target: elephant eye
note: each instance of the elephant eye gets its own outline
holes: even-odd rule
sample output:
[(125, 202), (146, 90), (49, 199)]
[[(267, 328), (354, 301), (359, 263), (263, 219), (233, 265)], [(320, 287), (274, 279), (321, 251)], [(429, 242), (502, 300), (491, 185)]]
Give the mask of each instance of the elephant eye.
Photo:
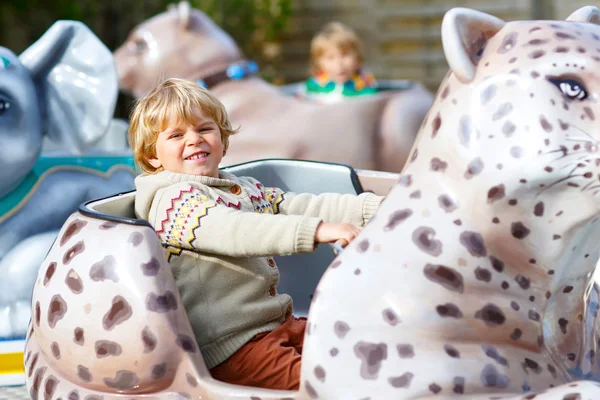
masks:
[(10, 64), (10, 60), (7, 58), (3, 56), (0, 56), (0, 69), (7, 69)]
[(0, 99), (0, 115), (4, 114), (10, 107), (10, 102), (9, 102), (5, 100)]

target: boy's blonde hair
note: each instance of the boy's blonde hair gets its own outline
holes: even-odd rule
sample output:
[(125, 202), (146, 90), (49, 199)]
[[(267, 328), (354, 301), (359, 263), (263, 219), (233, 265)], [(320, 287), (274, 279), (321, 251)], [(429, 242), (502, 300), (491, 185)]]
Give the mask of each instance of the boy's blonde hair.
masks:
[(326, 24), (314, 37), (311, 42), (311, 62), (310, 71), (312, 75), (316, 75), (319, 71), (318, 61), (328, 48), (332, 46), (338, 47), (343, 54), (352, 52), (356, 55), (359, 66), (363, 64), (363, 48), (362, 43), (354, 31), (349, 27), (339, 22), (334, 21)]
[(198, 108), (204, 115), (213, 119), (219, 128), (225, 154), (229, 144), (229, 136), (237, 133), (238, 129), (233, 129), (223, 104), (206, 89), (191, 81), (172, 78), (163, 82), (146, 95), (135, 102), (130, 120), (130, 125), (128, 134), (129, 142), (134, 154), (134, 159), (138, 168), (147, 173), (155, 173), (159, 171), (147, 161), (151, 158), (156, 158), (155, 144), (159, 133), (166, 129), (170, 121), (193, 123), (198, 119), (194, 112)]

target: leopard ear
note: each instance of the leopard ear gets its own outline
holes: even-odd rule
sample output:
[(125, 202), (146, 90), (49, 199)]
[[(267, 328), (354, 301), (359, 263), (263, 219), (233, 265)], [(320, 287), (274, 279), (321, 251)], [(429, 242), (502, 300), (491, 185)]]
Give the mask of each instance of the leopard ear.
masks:
[(589, 23), (593, 24), (600, 25), (600, 11), (597, 7), (593, 6), (586, 6), (577, 10), (570, 15), (565, 21), (578, 22)]
[(445, 56), (452, 71), (461, 82), (467, 83), (473, 80), (478, 60), (481, 52), (491, 37), (495, 35), (506, 23), (498, 18), (475, 10), (463, 8), (453, 8), (446, 13), (443, 19), (441, 31), (442, 37), (442, 42)]

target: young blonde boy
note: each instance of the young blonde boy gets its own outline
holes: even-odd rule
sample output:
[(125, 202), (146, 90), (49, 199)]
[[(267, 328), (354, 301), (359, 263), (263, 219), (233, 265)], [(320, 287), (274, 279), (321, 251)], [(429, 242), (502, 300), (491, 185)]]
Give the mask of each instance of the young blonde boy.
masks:
[(220, 170), (218, 166), (229, 145), (229, 137), (235, 133), (222, 104), (206, 90), (189, 81), (170, 78), (137, 102), (132, 113), (129, 137), (137, 165), (144, 171), (136, 180), (135, 210), (138, 217), (148, 220), (155, 229), (165, 249), (185, 308), (204, 359), (214, 378), (236, 384), (282, 389), (298, 389), (302, 348), (306, 319), (292, 316), (292, 300), (289, 295), (276, 292), (280, 274), (272, 256), (311, 252), (318, 244), (343, 240), (349, 244), (378, 208), (382, 198), (372, 194), (350, 195), (328, 194), (319, 195), (287, 193), (277, 188), (266, 187), (251, 177), (238, 177)]
[(350, 97), (377, 93), (376, 82), (372, 74), (365, 71), (363, 67), (364, 58), (362, 44), (355, 32), (349, 27), (339, 22), (330, 22), (323, 27), (321, 31), (316, 34), (311, 43), (311, 62), (310, 71), (312, 75), (306, 82), (302, 90), (305, 96), (323, 103), (330, 103), (338, 101), (346, 97)]

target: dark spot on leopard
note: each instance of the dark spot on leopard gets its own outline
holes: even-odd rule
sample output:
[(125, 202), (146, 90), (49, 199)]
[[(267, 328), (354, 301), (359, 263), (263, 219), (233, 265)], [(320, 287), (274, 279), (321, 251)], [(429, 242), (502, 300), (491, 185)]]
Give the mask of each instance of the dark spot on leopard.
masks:
[(359, 253), (363, 253), (367, 251), (369, 247), (369, 243), (368, 239), (364, 239), (358, 243), (357, 250)]
[(555, 35), (558, 39), (564, 40), (571, 39), (576, 39), (576, 37), (563, 32), (556, 32)]
[(548, 39), (532, 39), (526, 44), (532, 46), (536, 46), (546, 44), (551, 41)]
[(33, 373), (38, 360), (39, 354), (40, 353), (36, 353), (33, 357), (31, 363), (29, 367), (28, 373), (28, 377), (31, 377)]
[(529, 54), (529, 58), (533, 59), (537, 59), (542, 57), (546, 54), (545, 51), (541, 50), (537, 50)]
[(319, 398), (318, 394), (314, 388), (310, 383), (309, 381), (305, 381), (305, 387), (308, 394), (311, 399), (317, 399)]
[(553, 130), (553, 127), (547, 120), (543, 115), (540, 115), (540, 123), (542, 127), (544, 130), (545, 131), (549, 133)]
[(446, 85), (443, 90), (441, 94), (441, 99), (444, 100), (448, 95), (450, 91), (450, 89), (449, 85)]
[(77, 219), (70, 223), (60, 241), (60, 245), (61, 247), (72, 237), (81, 231), (81, 229), (87, 225), (87, 223), (88, 222)]
[(89, 395), (85, 397), (84, 400), (102, 400), (105, 399), (101, 396), (91, 395)]
[(111, 341), (104, 340), (100, 340), (95, 342), (95, 350), (97, 359), (103, 358), (111, 356), (119, 356), (122, 352), (122, 348), (118, 343)]
[(388, 382), (395, 388), (409, 388), (411, 384), (412, 380), (414, 376), (412, 373), (408, 372), (398, 377), (392, 377), (388, 378)]
[(497, 121), (505, 117), (512, 112), (513, 108), (512, 104), (510, 103), (505, 103), (501, 105), (497, 109), (492, 116), (492, 121)]
[(595, 357), (595, 351), (592, 349), (588, 351), (585, 356), (586, 359), (590, 360)]
[(322, 382), (324, 382), (326, 377), (326, 373), (323, 367), (321, 366), (316, 366), (314, 370), (314, 374), (317, 379)]
[(412, 154), (410, 161), (413, 162), (415, 161), (418, 156), (418, 150), (416, 147), (414, 151)]
[(438, 313), (441, 317), (446, 317), (458, 319), (463, 317), (463, 315), (461, 311), (455, 304), (451, 303), (445, 303), (447, 304), (439, 305), (436, 308), (436, 309)]
[(532, 302), (536, 301), (535, 300), (535, 296), (529, 296), (529, 300)]
[(527, 278), (521, 275), (517, 275), (515, 278), (515, 280), (521, 288), (525, 290), (529, 289), (530, 285), (530, 280)]
[(407, 358), (413, 358), (415, 354), (414, 353), (414, 349), (412, 345), (408, 344), (398, 344), (397, 346), (397, 350), (399, 354), (400, 358), (406, 359)]
[(69, 394), (68, 400), (79, 400), (80, 398), (78, 393), (75, 389), (73, 392), (72, 390)]
[(534, 206), (534, 215), (538, 217), (542, 217), (544, 214), (544, 203), (541, 201)]
[(157, 342), (157, 338), (156, 337), (151, 331), (149, 327), (145, 327), (141, 333), (142, 341), (144, 345), (144, 353), (147, 353), (153, 351), (156, 346)]
[(410, 194), (409, 197), (413, 199), (420, 199), (421, 197), (421, 192), (420, 190), (416, 190)]
[(523, 363), (522, 364), (523, 370), (527, 373), (529, 369), (537, 374), (540, 374), (542, 371), (542, 369), (537, 362), (528, 358), (525, 358)]
[(104, 281), (108, 279), (114, 282), (119, 282), (119, 276), (116, 269), (116, 260), (114, 256), (108, 255), (110, 256), (105, 256), (102, 260), (97, 262), (93, 264), (90, 270), (90, 277), (93, 281), (98, 282)]
[(488, 190), (488, 195), (487, 193), (488, 201), (487, 199), (488, 204), (496, 201), (502, 199), (505, 195), (505, 188), (504, 184), (499, 184), (501, 185), (494, 186)]
[(581, 394), (579, 393), (569, 393), (564, 396), (562, 400), (581, 400)]
[(505, 323), (506, 318), (503, 311), (497, 306), (493, 304), (489, 303), (480, 310), (476, 311), (475, 318), (483, 321), (486, 326), (493, 327), (499, 326)]
[(81, 253), (85, 250), (85, 245), (83, 241), (80, 241), (77, 243), (64, 253), (63, 260), (62, 260), (64, 265), (68, 265), (73, 259), (75, 256)]
[(444, 172), (446, 169), (448, 165), (447, 163), (436, 157), (435, 157), (431, 159), (430, 166), (431, 170), (437, 172), (439, 171)]
[(494, 224), (498, 224), (500, 222), (498, 218), (496, 217), (495, 216), (492, 220), (492, 221)]
[(441, 118), (439, 113), (438, 113), (435, 118), (432, 124), (432, 138), (434, 138), (437, 134), (439, 129), (440, 129), (442, 122)]
[(429, 385), (429, 390), (435, 394), (437, 394), (443, 389), (437, 384), (433, 383)]
[(540, 320), (540, 316), (539, 313), (534, 310), (530, 310), (528, 313), (529, 320), (530, 319), (534, 321), (538, 321)]
[(528, 32), (528, 33), (532, 33), (534, 32), (543, 29), (540, 27), (535, 27), (531, 28)]
[(330, 351), (330, 355), (333, 357), (337, 356), (338, 353), (339, 355), (339, 350), (335, 347), (333, 347)]
[(459, 272), (452, 268), (441, 265), (426, 264), (424, 271), (424, 275), (431, 281), (440, 285), (450, 291), (461, 293), (464, 291), (464, 283), (463, 276)]
[(75, 294), (79, 294), (83, 292), (83, 283), (81, 279), (77, 273), (72, 269), (67, 273), (67, 275), (65, 279), (65, 283), (70, 290)]
[(525, 226), (522, 222), (515, 222), (511, 224), (511, 232), (513, 236), (517, 239), (521, 240), (525, 238), (529, 235), (530, 231), (530, 229)]
[(504, 268), (504, 262), (500, 260), (493, 256), (489, 256), (489, 259), (494, 270), (495, 270), (498, 272), (503, 272)]
[(516, 199), (510, 199), (508, 202), (508, 203), (510, 206), (514, 206), (518, 204), (518, 200)]
[(503, 134), (507, 137), (511, 137), (515, 131), (516, 129), (516, 125), (510, 121), (507, 120), (503, 125), (502, 130)]
[(500, 355), (498, 351), (495, 347), (486, 345), (483, 345), (482, 348), (485, 354), (497, 362), (501, 365), (506, 366), (508, 366), (508, 362), (507, 359)]
[(388, 231), (393, 230), (396, 226), (400, 224), (410, 217), (414, 212), (410, 209), (404, 209), (398, 210), (393, 212), (388, 219), (388, 223), (384, 226), (383, 230)]
[(470, 117), (466, 115), (461, 117), (459, 124), (459, 138), (461, 145), (462, 145), (468, 148), (470, 146), (472, 134), (472, 127)]
[(555, 378), (557, 377), (557, 373), (555, 367), (550, 364), (548, 364), (547, 367), (548, 370), (551, 374), (553, 378)]
[(442, 208), (446, 213), (450, 213), (457, 209), (458, 208), (456, 204), (454, 202), (451, 197), (445, 194), (443, 194), (438, 197), (438, 201), (440, 208)]
[(390, 308), (387, 308), (382, 311), (382, 313), (384, 321), (393, 326), (394, 326), (401, 322), (401, 320), (397, 314), (394, 310)]
[(197, 379), (188, 373), (186, 373), (186, 379), (189, 385), (193, 387), (197, 387), (198, 386), (198, 382)]
[(33, 380), (32, 385), (30, 392), (31, 396), (32, 399), (37, 400), (42, 380), (47, 368), (43, 367), (36, 370), (35, 373)]
[(170, 291), (166, 291), (164, 295), (158, 295), (154, 293), (149, 293), (146, 298), (146, 307), (150, 312), (164, 313), (168, 312), (172, 310), (177, 310), (178, 306), (176, 297), (174, 293)]
[(52, 399), (58, 385), (59, 381), (56, 377), (55, 377), (51, 375), (46, 379), (44, 390), (44, 400), (48, 400)]
[(152, 379), (159, 379), (164, 376), (167, 371), (167, 363), (160, 363), (162, 364), (157, 364), (152, 367), (151, 373)]
[(336, 321), (334, 325), (334, 331), (337, 337), (341, 339), (343, 339), (346, 335), (350, 329), (349, 325), (346, 323), (342, 321)]
[(88, 383), (92, 381), (92, 376), (88, 368), (85, 367), (81, 365), (77, 365), (77, 374), (80, 379)]
[(144, 238), (142, 234), (139, 232), (133, 232), (129, 237), (127, 242), (133, 245), (133, 247), (137, 247), (138, 246), (142, 243)]
[(476, 279), (482, 281), (486, 282), (490, 282), (491, 280), (491, 272), (485, 268), (477, 267), (474, 272), (475, 274)]
[(569, 286), (571, 285), (567, 286), (563, 289), (563, 293), (569, 293), (573, 290), (573, 286)]
[(595, 119), (595, 115), (591, 108), (587, 107), (584, 107), (584, 111), (590, 120), (591, 119), (593, 122)]
[(145, 276), (156, 276), (160, 267), (160, 263), (156, 258), (152, 257), (150, 261), (146, 263), (142, 263), (141, 266), (142, 271)]
[(517, 340), (521, 338), (522, 334), (522, 333), (521, 329), (517, 328), (515, 328), (511, 335), (511, 339), (513, 340)]
[(415, 244), (419, 249), (428, 254), (435, 257), (439, 256), (442, 252), (442, 242), (435, 239), (435, 232), (432, 228), (428, 227), (419, 227), (413, 232), (412, 239)]
[(487, 255), (487, 251), (485, 245), (482, 235), (476, 232), (470, 231), (466, 231), (461, 233), (459, 238), (460, 242), (468, 251), (472, 256), (477, 257), (483, 257)]
[(129, 319), (132, 315), (132, 309), (128, 302), (121, 296), (115, 296), (112, 300), (112, 305), (108, 312), (104, 315), (103, 320), (103, 325), (104, 329), (110, 331), (117, 325)]
[(454, 387), (453, 388), (453, 392), (459, 394), (463, 394), (464, 392), (465, 377), (454, 377), (453, 380)]
[(106, 230), (111, 229), (117, 226), (118, 224), (115, 222), (109, 221), (107, 221), (105, 222), (98, 227), (102, 230)]
[(56, 266), (57, 266), (56, 262), (51, 262), (53, 263), (50, 263), (46, 271), (44, 278), (43, 285), (47, 287), (47, 286), (50, 281), (56, 270)]
[(111, 379), (107, 378), (104, 378), (103, 381), (106, 385), (112, 388), (122, 390), (129, 390), (135, 387), (139, 383), (139, 379), (135, 373), (131, 371), (125, 370), (120, 370), (116, 372), (115, 377)]
[(554, 49), (555, 54), (556, 53), (566, 53), (569, 51), (569, 47), (559, 46)]
[(41, 310), (39, 301), (37, 301), (35, 305), (35, 316), (36, 324), (39, 328), (40, 325), (41, 315)]
[(573, 353), (569, 353), (568, 352), (567, 357), (570, 361), (574, 361), (576, 359), (576, 355)]
[(462, 224), (461, 220), (459, 219), (455, 220), (454, 219), (453, 223), (458, 226), (461, 226)]
[(405, 187), (409, 187), (412, 183), (412, 176), (410, 175), (403, 175), (398, 181), (401, 186)]
[(58, 360), (60, 360), (61, 356), (59, 344), (57, 342), (53, 342), (51, 345), (51, 351), (54, 357)]
[(504, 54), (511, 50), (515, 47), (517, 43), (518, 33), (516, 32), (511, 32), (504, 37), (502, 42), (500, 46), (497, 51), (497, 53), (502, 54)]
[(466, 179), (470, 179), (475, 176), (479, 175), (483, 170), (484, 166), (482, 159), (478, 157), (471, 161), (467, 167), (467, 169), (464, 174), (464, 178)]
[(84, 331), (83, 329), (78, 327), (79, 328), (75, 328), (74, 333), (74, 342), (79, 345), (84, 345), (85, 341), (84, 335)]
[(525, 152), (523, 148), (518, 146), (514, 146), (510, 148), (510, 153), (513, 158), (522, 158)]
[[(492, 84), (488, 86), (481, 92), (480, 99), (481, 105), (485, 105), (496, 95), (497, 87), (493, 84)], [(468, 121), (469, 116), (464, 116), (463, 118), (467, 118)], [(461, 120), (462, 122), (462, 117)]]
[(451, 345), (447, 344), (445, 344), (444, 347), (444, 349), (448, 356), (449, 356), (452, 358), (460, 358), (460, 353), (456, 348)]
[(357, 357), (361, 359), (362, 363), (361, 362), (360, 374), (363, 379), (374, 380), (378, 378), (378, 374), (382, 363), (387, 357), (387, 345), (384, 343), (373, 343), (361, 341), (354, 346), (354, 352)]
[(509, 378), (506, 376), (501, 374), (493, 364), (487, 364), (482, 370), (480, 377), (482, 384), (486, 387), (504, 388), (508, 387), (509, 383)]
[(509, 60), (509, 64), (511, 64), (515, 63), (518, 59), (517, 57), (513, 57)]
[(337, 260), (333, 262), (330, 266), (330, 268), (334, 269), (340, 266), (343, 263), (339, 260)]
[(192, 353), (196, 353), (197, 351), (196, 345), (194, 339), (193, 339), (186, 335), (180, 334), (179, 333), (176, 342), (177, 346), (184, 350), (185, 352)]
[(48, 323), (50, 328), (54, 328), (57, 322), (61, 320), (64, 316), (68, 309), (67, 304), (64, 300), (60, 295), (54, 295), (51, 300), (49, 305), (48, 314)]

